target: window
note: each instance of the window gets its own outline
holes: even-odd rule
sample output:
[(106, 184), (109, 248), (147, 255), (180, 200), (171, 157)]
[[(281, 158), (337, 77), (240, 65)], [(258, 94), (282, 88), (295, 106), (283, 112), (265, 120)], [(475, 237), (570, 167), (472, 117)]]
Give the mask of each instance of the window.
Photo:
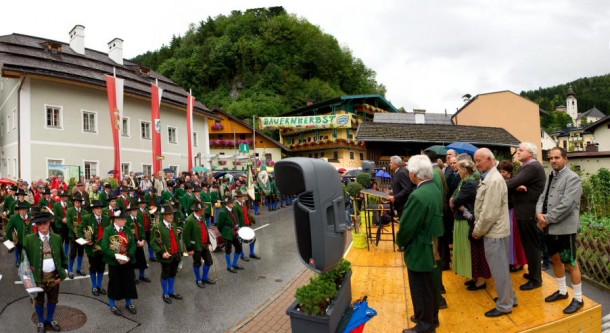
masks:
[(151, 177), (152, 175), (152, 165), (148, 165), (144, 164), (143, 166), (142, 164), (143, 171), (143, 175)]
[(62, 129), (61, 118), (61, 113), (62, 109), (60, 107), (48, 106), (46, 108), (46, 127), (49, 128)]
[(94, 177), (98, 174), (97, 169), (98, 162), (93, 162), (85, 161), (84, 164), (84, 169), (85, 179), (89, 179), (91, 176), (95, 176)]
[(363, 153), (359, 153), (359, 156), (361, 161), (364, 160), (364, 154)]
[(339, 158), (339, 156), (338, 151), (334, 151), (333, 154), (333, 160), (338, 160)]
[(121, 171), (123, 175), (128, 175), (130, 171), (130, 164), (128, 163), (121, 163)]
[(142, 121), (141, 122), (141, 139), (151, 140), (151, 131), (150, 122)]
[(320, 157), (325, 157), (325, 152), (321, 152), (320, 155)]
[(177, 144), (176, 132), (176, 128), (174, 127), (168, 127), (168, 139), (169, 143)]
[(272, 159), (272, 154), (268, 153), (265, 153), (265, 160), (267, 161), (271, 161)]
[(17, 118), (16, 111), (17, 113), (16, 107), (14, 110), (13, 108), (12, 115), (12, 122), (11, 127), (12, 129), (16, 129), (17, 123)]
[(350, 155), (350, 159), (353, 160), (354, 160), (355, 157), (353, 156), (355, 155), (354, 152), (350, 152), (349, 155)]
[(96, 133), (96, 124), (95, 115), (97, 115), (93, 112), (84, 111), (82, 112), (83, 118), (82, 116), (83, 122), (83, 131), (86, 132)]
[(176, 175), (178, 172), (178, 166), (174, 165), (171, 165), (168, 167), (174, 171), (173, 173)]
[(192, 143), (193, 147), (197, 147), (199, 146), (198, 143), (198, 134), (197, 132), (193, 132), (193, 134)]
[(127, 137), (131, 136), (130, 135), (129, 126), (129, 118), (123, 117), (122, 122), (122, 136)]

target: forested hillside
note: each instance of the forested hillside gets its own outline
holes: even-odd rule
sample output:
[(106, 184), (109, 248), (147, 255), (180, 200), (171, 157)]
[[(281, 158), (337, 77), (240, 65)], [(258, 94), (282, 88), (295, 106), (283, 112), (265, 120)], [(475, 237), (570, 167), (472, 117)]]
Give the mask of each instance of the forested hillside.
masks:
[(341, 46), (335, 38), (303, 19), (287, 13), (282, 7), (271, 7), (232, 12), (229, 16), (220, 15), (192, 25), (183, 35), (174, 37), (169, 43), (158, 50), (139, 55), (132, 60), (159, 72), (186, 89), (191, 89), (198, 100), (210, 107), (220, 107), (240, 118), (250, 118), (252, 114), (262, 116), (279, 114), (304, 105), (308, 100), (319, 101), (347, 94), (385, 94), (385, 87), (376, 81), (376, 73), (365, 65), (360, 59), (354, 57), (349, 49)]

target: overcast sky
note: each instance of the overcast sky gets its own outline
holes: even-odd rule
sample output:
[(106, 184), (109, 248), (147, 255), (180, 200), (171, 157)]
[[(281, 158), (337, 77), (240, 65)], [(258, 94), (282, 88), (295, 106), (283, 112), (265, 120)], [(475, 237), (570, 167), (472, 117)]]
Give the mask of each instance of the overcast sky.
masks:
[(222, 1), (184, 0), (171, 2), (155, 0), (141, 1), (108, 0), (95, 2), (62, 0), (36, 1), (7, 1), (3, 3), (0, 35), (19, 33), (69, 42), (68, 33), (75, 24), (85, 25), (85, 44), (87, 48), (107, 51), (107, 42), (116, 37), (124, 39), (124, 56), (129, 58), (168, 43), (172, 36), (183, 34), (191, 22), (196, 24), (210, 16), (227, 15), (233, 10), (281, 5), (290, 13), (306, 19), (337, 38), (339, 43), (348, 47), (369, 67), (377, 72), (377, 81), (388, 87), (386, 97), (397, 107), (422, 108), (430, 112), (453, 112), (462, 105), (461, 96), (467, 93), (472, 95), (502, 90), (522, 91), (569, 82), (582, 77), (607, 74), (610, 70), (610, 3), (606, 0), (526, 0), (506, 1), (484, 0), (436, 0), (322, 1), (316, 0), (302, 1), (228, 0)]

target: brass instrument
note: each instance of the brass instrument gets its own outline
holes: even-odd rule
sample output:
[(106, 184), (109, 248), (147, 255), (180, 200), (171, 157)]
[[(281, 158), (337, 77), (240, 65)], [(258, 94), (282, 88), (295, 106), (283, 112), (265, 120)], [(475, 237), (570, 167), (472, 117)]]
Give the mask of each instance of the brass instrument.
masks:
[(155, 206), (153, 206), (149, 208), (149, 213), (151, 221), (151, 224), (153, 220), (154, 222), (156, 215), (155, 217), (156, 210), (157, 212), (157, 207)]
[(154, 236), (159, 246), (163, 248), (165, 252), (170, 253), (164, 243), (162, 237), (161, 233), (159, 229), (160, 228), (155, 228), (153, 232), (153, 236)]
[(101, 251), (101, 247), (93, 237), (94, 235), (94, 231), (92, 227), (91, 226), (87, 226), (83, 229), (84, 239), (88, 241), (93, 241), (94, 245), (93, 246), (93, 251)]
[(177, 230), (178, 235), (181, 235), (183, 231), (183, 228), (181, 227), (176, 227), (176, 232)]
[(19, 236), (18, 232), (16, 228), (13, 228), (12, 231), (12, 233), (13, 242), (16, 246), (19, 242)]
[(73, 219), (73, 231), (75, 235), (77, 235), (78, 223), (78, 213)]
[(122, 240), (122, 236), (118, 235), (114, 235), (109, 237), (110, 244), (109, 247), (114, 253), (120, 253), (125, 251), (126, 250), (124, 247)]

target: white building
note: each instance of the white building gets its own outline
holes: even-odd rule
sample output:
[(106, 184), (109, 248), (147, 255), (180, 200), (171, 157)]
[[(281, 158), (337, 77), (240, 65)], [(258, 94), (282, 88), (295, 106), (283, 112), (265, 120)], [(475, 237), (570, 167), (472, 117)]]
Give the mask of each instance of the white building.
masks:
[[(77, 25), (70, 32), (70, 44), (19, 34), (0, 36), (0, 176), (12, 178), (22, 178), (27, 180), (50, 177), (54, 164), (79, 166), (83, 176), (98, 175), (104, 179), (114, 163), (113, 144), (105, 78), (106, 74), (112, 75), (114, 68), (117, 77), (125, 79), (123, 116), (123, 129), (121, 137), (121, 159), (123, 172), (142, 171), (149, 175), (152, 167), (151, 114), (151, 84), (158, 80), (158, 84), (163, 90), (161, 105), (161, 136), (163, 160), (163, 168), (171, 167), (179, 172), (187, 170), (186, 91), (165, 77), (140, 65), (124, 60), (122, 54), (123, 40), (116, 38), (109, 42), (109, 54), (85, 48), (84, 27)], [(193, 128), (193, 155), (210, 154), (208, 135), (208, 118), (217, 119), (203, 104), (197, 102), (195, 106)]]

